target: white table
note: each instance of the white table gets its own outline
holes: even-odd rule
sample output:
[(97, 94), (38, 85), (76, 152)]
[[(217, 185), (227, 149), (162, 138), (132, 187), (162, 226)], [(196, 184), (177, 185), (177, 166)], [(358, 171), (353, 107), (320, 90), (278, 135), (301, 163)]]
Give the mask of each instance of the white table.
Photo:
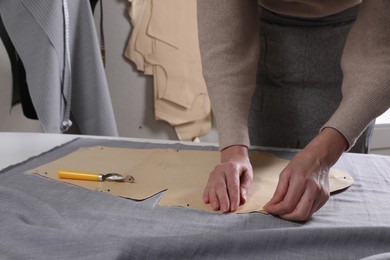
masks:
[(52, 134), (38, 133), (17, 133), (8, 132), (4, 133), (0, 133), (0, 169), (4, 169), (6, 167), (23, 161), (29, 158), (40, 154), (57, 146), (67, 142), (75, 138), (77, 136), (71, 135)]

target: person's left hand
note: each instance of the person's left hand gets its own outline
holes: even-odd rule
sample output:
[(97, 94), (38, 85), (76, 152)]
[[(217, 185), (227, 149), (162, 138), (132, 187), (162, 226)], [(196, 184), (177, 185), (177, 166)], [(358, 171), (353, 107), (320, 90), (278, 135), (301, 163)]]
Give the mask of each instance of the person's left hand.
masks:
[(278, 184), (272, 199), (264, 206), (264, 210), (271, 214), (279, 216), (284, 219), (294, 221), (306, 221), (310, 219), (314, 213), (326, 203), (330, 195), (328, 173), (330, 168), (338, 159), (347, 146), (346, 140), (336, 129), (326, 128), (310, 143), (301, 151), (297, 154), (280, 174)]
[(286, 220), (299, 221), (307, 221), (312, 215), (312, 214), (324, 205), (330, 196), (329, 190), (328, 171), (328, 166), (323, 165), (308, 151), (302, 151), (295, 156), (284, 170), (281, 172), (278, 185), (272, 199), (263, 207), (269, 214), (277, 215)]

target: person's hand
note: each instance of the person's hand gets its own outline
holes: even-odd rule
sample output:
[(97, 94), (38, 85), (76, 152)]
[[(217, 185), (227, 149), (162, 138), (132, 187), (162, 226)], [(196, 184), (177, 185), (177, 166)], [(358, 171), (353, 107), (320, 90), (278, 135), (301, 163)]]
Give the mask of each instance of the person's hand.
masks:
[(346, 139), (337, 130), (330, 128), (326, 128), (302, 150), (297, 154), (280, 174), (278, 184), (272, 199), (263, 207), (268, 213), (279, 216), (284, 219), (294, 221), (306, 221), (310, 219), (314, 213), (326, 203), (330, 195), (328, 173), (331, 166), (336, 162), (348, 145)]
[(239, 206), (245, 203), (248, 194), (248, 190), (253, 180), (253, 174), (252, 167), (249, 160), (247, 148), (243, 146), (231, 146), (221, 151), (221, 163), (216, 166), (209, 176), (208, 182), (204, 190), (203, 199), (205, 203), (210, 203), (213, 210), (220, 211), (225, 213), (229, 212), (233, 212), (237, 210)]

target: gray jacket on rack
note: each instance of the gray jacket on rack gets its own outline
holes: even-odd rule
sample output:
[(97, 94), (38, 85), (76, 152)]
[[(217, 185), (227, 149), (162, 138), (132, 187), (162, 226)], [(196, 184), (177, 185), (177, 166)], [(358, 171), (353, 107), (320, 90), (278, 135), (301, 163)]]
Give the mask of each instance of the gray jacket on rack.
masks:
[(118, 135), (115, 119), (107, 82), (99, 49), (96, 32), (89, 0), (72, 1), (62, 0), (39, 0), (35, 1), (23, 0), (1, 0), (0, 5), (0, 13), (5, 27), (22, 61), (26, 71), (26, 77), (31, 98), (44, 132), (58, 133), (67, 131), (66, 125), (72, 114), (72, 120), (76, 122), (82, 134), (114, 136)]

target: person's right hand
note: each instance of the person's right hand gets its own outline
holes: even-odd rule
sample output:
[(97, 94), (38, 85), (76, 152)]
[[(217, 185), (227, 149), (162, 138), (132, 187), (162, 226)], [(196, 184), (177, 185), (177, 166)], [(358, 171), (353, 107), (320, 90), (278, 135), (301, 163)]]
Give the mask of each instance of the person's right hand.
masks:
[(246, 202), (248, 191), (253, 179), (253, 172), (251, 164), (249, 160), (247, 147), (237, 145), (228, 147), (221, 151), (221, 163), (216, 166), (209, 176), (208, 182), (203, 193), (203, 199), (206, 204), (210, 203), (212, 210), (224, 212), (224, 213), (237, 211), (238, 207)]

